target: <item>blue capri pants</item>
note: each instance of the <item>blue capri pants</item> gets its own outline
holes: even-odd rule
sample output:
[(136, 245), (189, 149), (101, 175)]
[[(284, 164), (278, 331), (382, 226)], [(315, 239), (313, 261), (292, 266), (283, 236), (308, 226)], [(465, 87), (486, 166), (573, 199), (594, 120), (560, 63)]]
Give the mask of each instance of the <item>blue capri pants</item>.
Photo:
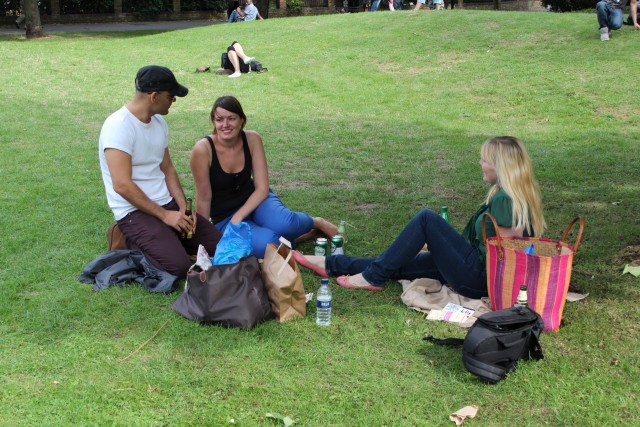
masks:
[[(295, 246), (295, 240), (303, 234), (309, 232), (313, 227), (313, 218), (308, 214), (304, 212), (294, 212), (287, 208), (278, 197), (270, 190), (267, 198), (248, 216), (243, 220), (250, 225), (252, 237), (252, 246), (253, 254), (258, 258), (263, 258), (268, 243), (273, 243), (278, 245), (280, 236), (284, 237), (288, 240)], [(215, 224), (216, 228), (223, 233), (232, 216), (232, 215)]]

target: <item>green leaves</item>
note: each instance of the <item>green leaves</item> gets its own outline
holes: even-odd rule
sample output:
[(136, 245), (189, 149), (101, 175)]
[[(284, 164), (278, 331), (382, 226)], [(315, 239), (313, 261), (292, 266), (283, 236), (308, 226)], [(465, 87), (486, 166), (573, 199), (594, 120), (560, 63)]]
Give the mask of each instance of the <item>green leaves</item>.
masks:
[(274, 420), (278, 422), (279, 423), (281, 423), (286, 427), (292, 426), (295, 422), (290, 417), (281, 415), (282, 414), (276, 413), (268, 413), (267, 412), (266, 417)]

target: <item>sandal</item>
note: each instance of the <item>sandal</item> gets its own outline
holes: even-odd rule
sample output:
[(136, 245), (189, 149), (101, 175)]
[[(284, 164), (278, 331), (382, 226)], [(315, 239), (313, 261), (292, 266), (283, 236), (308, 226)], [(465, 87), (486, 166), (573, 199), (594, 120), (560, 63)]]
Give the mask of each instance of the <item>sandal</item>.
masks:
[(312, 271), (319, 276), (327, 278), (328, 275), (325, 269), (316, 265), (312, 263), (301, 253), (295, 250), (292, 250), (293, 257), (298, 264)]
[(380, 286), (368, 285), (364, 286), (351, 284), (348, 279), (352, 276), (347, 275), (345, 276), (341, 276), (337, 278), (337, 284), (342, 287), (352, 289), (362, 290), (381, 291), (385, 288)]

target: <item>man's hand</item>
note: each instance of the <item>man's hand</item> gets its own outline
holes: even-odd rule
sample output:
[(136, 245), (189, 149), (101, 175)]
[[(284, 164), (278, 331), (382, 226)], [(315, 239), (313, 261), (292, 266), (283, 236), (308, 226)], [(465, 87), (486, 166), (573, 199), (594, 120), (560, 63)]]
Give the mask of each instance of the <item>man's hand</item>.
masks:
[(173, 228), (177, 231), (181, 233), (186, 235), (190, 230), (195, 230), (194, 226), (195, 222), (193, 218), (185, 215), (180, 211), (165, 210), (164, 214), (162, 219), (165, 224)]

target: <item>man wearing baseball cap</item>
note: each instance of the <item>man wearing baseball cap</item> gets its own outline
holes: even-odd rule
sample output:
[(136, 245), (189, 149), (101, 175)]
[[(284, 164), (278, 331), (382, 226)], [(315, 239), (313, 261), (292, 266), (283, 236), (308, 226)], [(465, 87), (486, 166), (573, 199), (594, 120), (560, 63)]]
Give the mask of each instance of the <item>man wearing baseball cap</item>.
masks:
[(168, 126), (162, 116), (166, 115), (177, 97), (185, 97), (189, 90), (177, 82), (173, 73), (166, 67), (151, 65), (140, 68), (135, 79), (136, 93), (131, 101), (109, 116), (102, 127), (99, 139), (99, 160), (108, 203), (114, 215), (120, 230), (124, 235), (127, 249), (140, 250), (154, 266), (181, 278), (185, 277), (191, 263), (188, 256), (196, 254), (201, 243), (212, 257), (221, 233), (207, 220), (194, 212), (191, 216), (185, 215), (186, 199), (168, 150)]

